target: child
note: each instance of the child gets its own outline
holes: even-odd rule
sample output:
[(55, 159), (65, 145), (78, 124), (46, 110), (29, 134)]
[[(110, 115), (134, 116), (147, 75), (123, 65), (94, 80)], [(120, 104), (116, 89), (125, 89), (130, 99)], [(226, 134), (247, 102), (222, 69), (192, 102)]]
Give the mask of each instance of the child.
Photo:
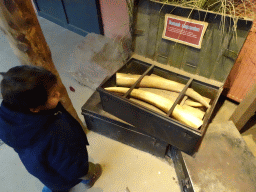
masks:
[(28, 172), (38, 178), (45, 186), (43, 191), (56, 191), (61, 192), (68, 191), (82, 181), (88, 188), (92, 187), (101, 174), (102, 170), (100, 165), (88, 162), (88, 155), (86, 147), (88, 144), (87, 138), (80, 125), (64, 108), (59, 101), (60, 95), (57, 85), (57, 79), (55, 75), (43, 68), (32, 66), (17, 66), (4, 73), (0, 73), (3, 77), (1, 84), (1, 91), (3, 99), (0, 109), (0, 139), (15, 150), (18, 154), (21, 160)]

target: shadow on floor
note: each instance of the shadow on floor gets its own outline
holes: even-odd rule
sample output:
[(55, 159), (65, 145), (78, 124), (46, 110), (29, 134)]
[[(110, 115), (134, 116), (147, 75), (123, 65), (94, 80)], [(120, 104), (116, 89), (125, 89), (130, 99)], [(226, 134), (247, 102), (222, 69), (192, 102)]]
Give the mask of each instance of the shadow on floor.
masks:
[(226, 97), (222, 95), (221, 95), (219, 99), (213, 112), (209, 122), (211, 123), (214, 118), (216, 117), (217, 113), (223, 105), (225, 101)]
[[(229, 120), (239, 103), (232, 100), (228, 98), (224, 95), (221, 95), (218, 102), (217, 103), (210, 120), (210, 122), (216, 122), (229, 121)], [(251, 134), (253, 137), (253, 139), (256, 143), (256, 113), (255, 115), (251, 117), (241, 130), (240, 132), (242, 136)]]
[[(210, 119), (210, 123), (214, 120), (219, 119), (223, 120), (228, 121), (230, 117), (235, 109), (237, 105), (239, 105), (240, 104), (228, 98), (224, 95), (222, 94), (219, 98), (219, 99), (215, 107)], [(222, 118), (218, 118), (219, 116), (223, 116)], [(229, 105), (226, 104), (228, 103)]]
[(249, 120), (244, 126), (241, 130), (240, 132), (243, 136), (248, 135), (252, 135), (253, 137), (254, 142), (256, 143), (256, 115), (255, 115), (253, 116), (249, 119)]

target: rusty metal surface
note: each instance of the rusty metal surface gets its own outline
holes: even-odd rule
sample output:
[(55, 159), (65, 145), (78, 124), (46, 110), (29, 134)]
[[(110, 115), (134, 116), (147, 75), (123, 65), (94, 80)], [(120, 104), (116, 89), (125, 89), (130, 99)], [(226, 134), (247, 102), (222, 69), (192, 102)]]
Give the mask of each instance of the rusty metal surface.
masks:
[(198, 151), (193, 157), (181, 152), (182, 159), (184, 162), (184, 166), (190, 178), (193, 188), (195, 192), (256, 192), (256, 159), (251, 152), (233, 123), (230, 121), (219, 124), (210, 124), (204, 138)]

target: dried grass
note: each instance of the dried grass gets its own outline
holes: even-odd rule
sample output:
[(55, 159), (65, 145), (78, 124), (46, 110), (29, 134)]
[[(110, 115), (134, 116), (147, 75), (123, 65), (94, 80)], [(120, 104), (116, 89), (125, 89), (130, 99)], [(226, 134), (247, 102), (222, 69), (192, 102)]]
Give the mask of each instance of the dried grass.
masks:
[(228, 15), (235, 18), (235, 17), (246, 18), (255, 19), (255, 0), (154, 0), (156, 1), (169, 4), (176, 5), (197, 9), (202, 9), (208, 11), (212, 11), (220, 14), (224, 16)]
[(255, 17), (256, 9), (255, 2), (256, 0), (150, 0), (156, 2), (160, 2), (164, 4), (168, 4), (180, 6), (185, 7), (192, 8), (191, 13), (195, 9), (209, 11), (222, 15), (221, 24), (220, 22), (220, 27), (223, 33), (225, 32), (226, 18), (225, 20), (226, 16), (227, 16), (231, 17), (233, 21), (233, 25), (230, 25), (231, 28), (230, 32), (233, 32), (235, 36), (235, 39), (237, 39), (237, 34), (236, 32), (238, 19), (240, 18), (245, 19), (243, 18), (249, 19), (256, 20), (256, 15)]
[[(192, 8), (191, 12), (191, 14), (194, 9), (196, 9), (214, 12), (222, 15), (222, 18), (220, 26), (220, 27), (224, 33), (225, 29), (225, 21), (226, 21), (225, 17), (227, 16), (231, 17), (233, 21), (232, 30), (229, 30), (234, 33), (235, 37), (235, 39), (237, 39), (237, 35), (236, 31), (238, 19), (241, 18), (251, 19), (255, 21), (256, 21), (256, 5), (255, 7), (256, 0), (152, 0), (150, 1), (156, 2), (160, 2), (164, 4), (168, 4), (180, 6), (185, 7)], [(129, 25), (131, 34), (132, 34), (133, 13), (134, 7), (134, 0), (126, 0), (129, 16), (130, 21)], [(254, 27), (256, 32), (256, 25), (251, 29), (254, 29)]]

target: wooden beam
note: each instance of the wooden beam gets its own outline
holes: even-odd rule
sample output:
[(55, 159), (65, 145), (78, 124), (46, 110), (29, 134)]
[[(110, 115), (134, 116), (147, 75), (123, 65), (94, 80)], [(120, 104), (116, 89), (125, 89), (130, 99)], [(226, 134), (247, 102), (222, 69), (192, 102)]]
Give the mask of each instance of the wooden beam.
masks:
[(230, 118), (234, 123), (239, 131), (243, 128), (243, 127), (248, 121), (255, 113), (256, 109), (256, 84), (254, 84), (251, 89), (240, 104), (238, 106)]
[(25, 65), (29, 65), (42, 66), (56, 75), (58, 79), (59, 88), (61, 95), (61, 102), (64, 107), (82, 126), (86, 133), (87, 130), (82, 122), (79, 118), (73, 106), (69, 97), (66, 89), (62, 82), (53, 62), (51, 53), (44, 36), (38, 21), (36, 13), (31, 0), (0, 0), (0, 30), (2, 30), (8, 39), (11, 46), (15, 54), (18, 58), (21, 64)]

